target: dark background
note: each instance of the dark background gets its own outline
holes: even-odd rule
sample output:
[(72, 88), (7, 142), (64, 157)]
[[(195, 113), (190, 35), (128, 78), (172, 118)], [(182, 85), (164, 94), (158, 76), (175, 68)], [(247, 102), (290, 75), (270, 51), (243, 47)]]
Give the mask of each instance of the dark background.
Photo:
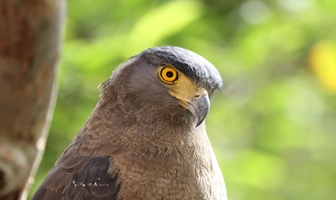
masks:
[(35, 191), (57, 159), (86, 121), (99, 98), (97, 86), (108, 78), (115, 67), (129, 58), (147, 48), (155, 46), (168, 45), (180, 46), (192, 50), (206, 58), (218, 68), (224, 81), (223, 92), (217, 92), (212, 99), (211, 111), (206, 120), (208, 133), (225, 178), (229, 200), (286, 200), (290, 199), (321, 200), (331, 200), (336, 199), (336, 74), (336, 0), (266, 0), (262, 1), (226, 0), (191, 1), (107, 0), (69, 0), (61, 61), (58, 78), (59, 91), (56, 108), (45, 153), (31, 192)]

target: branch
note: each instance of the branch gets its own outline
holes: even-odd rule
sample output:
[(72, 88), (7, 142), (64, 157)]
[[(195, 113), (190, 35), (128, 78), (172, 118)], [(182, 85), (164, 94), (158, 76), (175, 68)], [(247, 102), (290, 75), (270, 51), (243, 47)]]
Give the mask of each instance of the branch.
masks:
[(0, 199), (18, 199), (21, 195), (21, 199), (26, 199), (30, 185), (33, 181), (33, 177), (39, 164), (43, 152), (51, 118), (53, 112), (56, 92), (55, 85), (55, 78), (60, 49), (61, 30), (65, 9), (65, 0), (1, 0), (0, 5), (0, 100)]

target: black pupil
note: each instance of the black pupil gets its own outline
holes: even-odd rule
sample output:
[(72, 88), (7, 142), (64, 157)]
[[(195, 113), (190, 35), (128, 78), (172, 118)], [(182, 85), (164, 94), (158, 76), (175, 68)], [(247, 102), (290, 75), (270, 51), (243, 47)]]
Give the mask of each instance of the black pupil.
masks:
[(168, 71), (166, 74), (166, 76), (170, 78), (174, 76), (174, 73), (172, 71)]

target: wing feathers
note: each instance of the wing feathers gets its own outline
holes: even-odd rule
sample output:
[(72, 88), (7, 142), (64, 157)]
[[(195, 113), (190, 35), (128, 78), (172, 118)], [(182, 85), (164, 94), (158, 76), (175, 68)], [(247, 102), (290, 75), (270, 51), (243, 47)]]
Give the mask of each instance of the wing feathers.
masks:
[(78, 156), (72, 156), (53, 168), (46, 178), (44, 182), (36, 192), (32, 200), (59, 200), (81, 199), (90, 200), (88, 199), (102, 200), (106, 199), (115, 200), (120, 188), (116, 183), (117, 176), (112, 177), (107, 173), (110, 164), (109, 157), (100, 157)]

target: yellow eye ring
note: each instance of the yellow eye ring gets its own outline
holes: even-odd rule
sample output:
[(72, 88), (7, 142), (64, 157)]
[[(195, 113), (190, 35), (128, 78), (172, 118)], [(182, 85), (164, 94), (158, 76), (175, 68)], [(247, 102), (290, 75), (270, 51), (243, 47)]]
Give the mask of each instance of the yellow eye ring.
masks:
[(176, 80), (177, 82), (178, 77), (178, 73), (173, 67), (165, 66), (164, 66), (160, 68), (159, 74), (160, 78), (163, 82), (173, 84)]

